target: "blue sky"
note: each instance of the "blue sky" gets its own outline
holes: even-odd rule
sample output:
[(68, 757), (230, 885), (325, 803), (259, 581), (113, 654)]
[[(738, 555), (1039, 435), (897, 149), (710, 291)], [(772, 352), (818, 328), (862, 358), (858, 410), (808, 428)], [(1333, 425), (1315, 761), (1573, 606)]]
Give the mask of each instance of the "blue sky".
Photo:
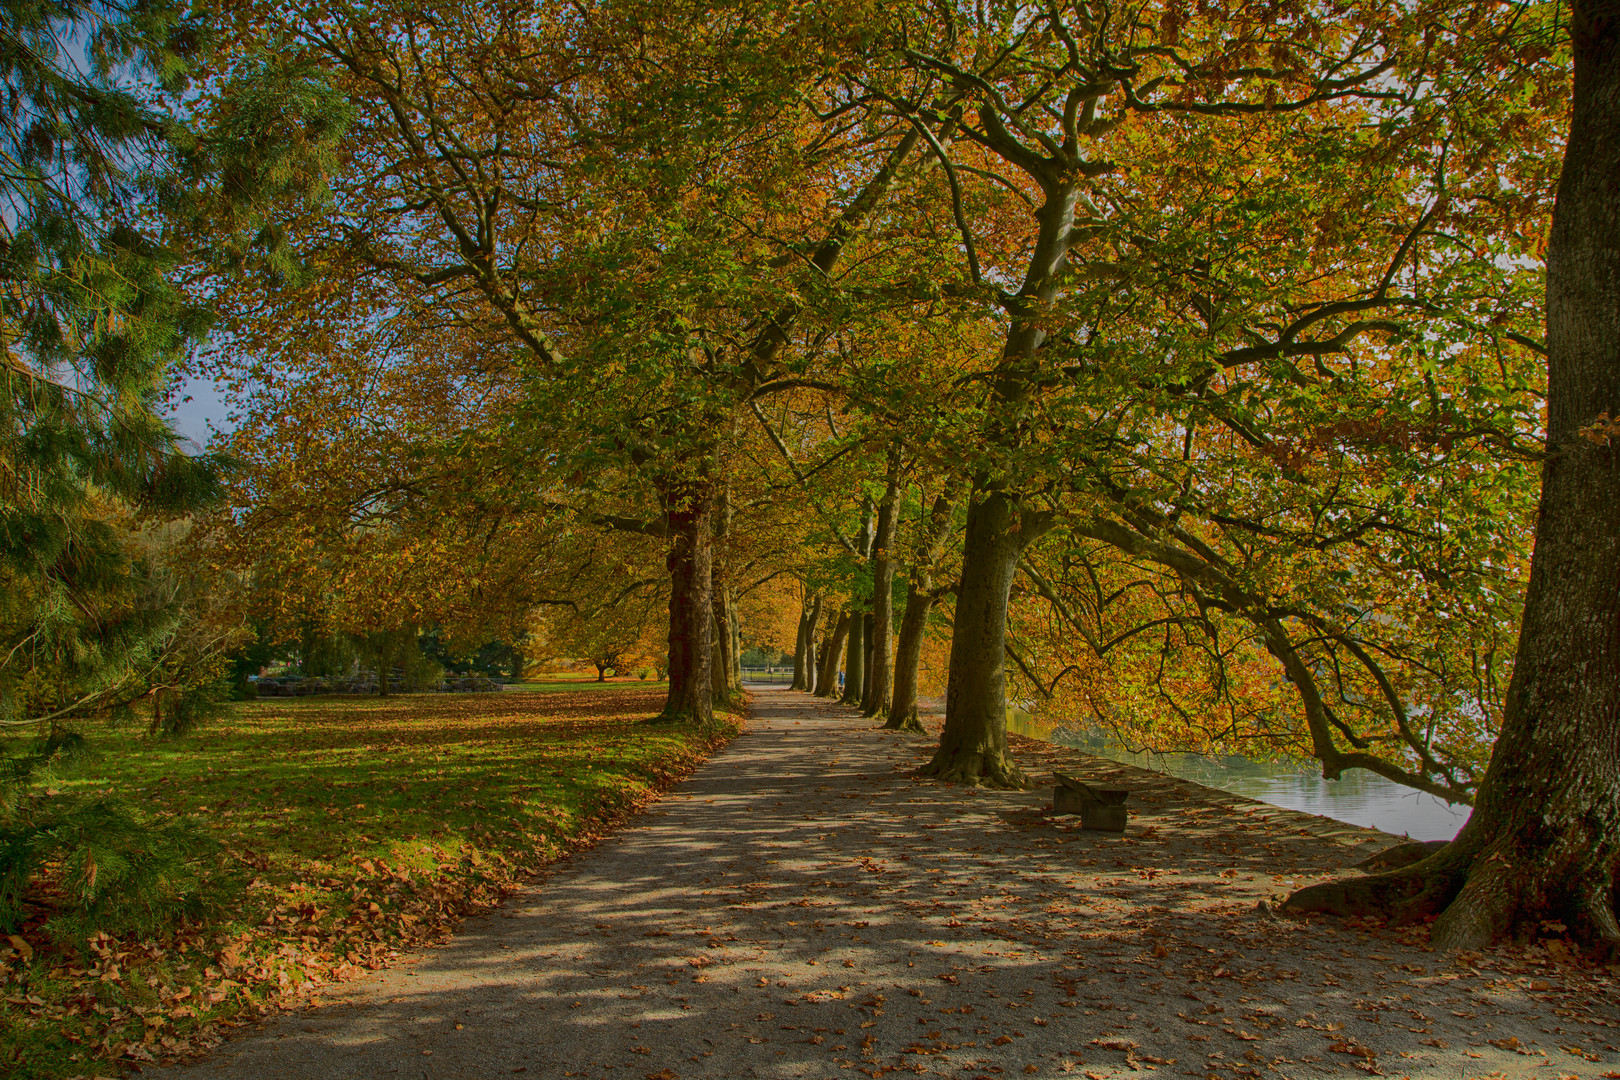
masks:
[(218, 387), (210, 380), (184, 380), (169, 414), (175, 421), (180, 433), (201, 448), (206, 447), (210, 434), (210, 423), (216, 429), (227, 428), (226, 417), (229, 410), (228, 405)]

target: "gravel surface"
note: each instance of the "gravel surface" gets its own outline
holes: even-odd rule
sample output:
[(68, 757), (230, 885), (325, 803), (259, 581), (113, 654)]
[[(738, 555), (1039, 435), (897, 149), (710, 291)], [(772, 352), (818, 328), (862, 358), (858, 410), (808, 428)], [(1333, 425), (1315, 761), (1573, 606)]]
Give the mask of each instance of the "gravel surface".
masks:
[(932, 752), (933, 738), (878, 731), (846, 709), (790, 691), (756, 691), (748, 731), (624, 832), (558, 865), (495, 915), (467, 922), (452, 942), (342, 991), (324, 1007), (282, 1016), (186, 1068), (147, 1070), (167, 1078), (587, 1077), (596, 1080), (933, 1074), (970, 1079), (1019, 1075), (1312, 1077), (1358, 1073), (1416, 1077), (1620, 1077), (1620, 990), (1611, 972), (1571, 962), (1557, 942), (1449, 958), (1423, 949), (1423, 932), (1274, 918), (1260, 902), (1340, 871), (1397, 839), (1028, 740), (1014, 740), (1021, 763), (1043, 785), (1053, 768), (1132, 790), (1126, 834), (1094, 833), (1048, 811), (1052, 791), (990, 792), (919, 782), (908, 775)]

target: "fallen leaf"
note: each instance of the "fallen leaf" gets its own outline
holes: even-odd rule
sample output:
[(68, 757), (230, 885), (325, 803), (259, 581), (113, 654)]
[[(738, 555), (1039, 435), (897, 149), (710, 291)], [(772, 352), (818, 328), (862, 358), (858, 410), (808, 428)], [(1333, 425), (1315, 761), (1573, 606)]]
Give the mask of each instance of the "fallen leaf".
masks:
[(1371, 1049), (1352, 1040), (1342, 1040), (1332, 1043), (1329, 1047), (1330, 1051), (1351, 1056), (1361, 1057), (1370, 1061), (1376, 1056)]

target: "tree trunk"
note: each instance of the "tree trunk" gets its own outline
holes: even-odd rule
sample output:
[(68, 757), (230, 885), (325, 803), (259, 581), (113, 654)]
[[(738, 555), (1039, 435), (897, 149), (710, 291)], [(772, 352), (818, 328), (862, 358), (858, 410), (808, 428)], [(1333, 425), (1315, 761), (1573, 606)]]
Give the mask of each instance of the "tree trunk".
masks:
[(923, 733), (917, 706), (918, 668), (932, 606), (942, 592), (933, 588), (933, 569), (942, 552), (951, 524), (951, 502), (942, 494), (936, 497), (931, 508), (926, 532), (921, 537), (908, 584), (907, 599), (896, 650), (892, 699), (885, 728)]
[(808, 607), (801, 606), (801, 612), (797, 629), (793, 673), (790, 689), (800, 691), (806, 689), (806, 657), (808, 650), (810, 626), (810, 612)]
[[(711, 689), (714, 704), (723, 706), (729, 704), (728, 689), (728, 667), (726, 655), (727, 636), (724, 632), (722, 613), (717, 610), (711, 626)], [(718, 601), (718, 589), (713, 594)]]
[(816, 659), (816, 635), (824, 602), (820, 595), (815, 595), (812, 604), (801, 615), (800, 649), (795, 658), (795, 681), (792, 688), (811, 693), (815, 691), (817, 682)]
[(1442, 949), (1473, 949), (1499, 937), (1532, 937), (1546, 920), (1562, 922), (1583, 941), (1610, 956), (1620, 953), (1620, 929), (1613, 906), (1620, 861), (1620, 423), (1620, 228), (1620, 0), (1575, 0), (1573, 8), (1574, 89), (1572, 122), (1553, 220), (1547, 265), (1548, 439), (1529, 587), (1503, 724), (1470, 819), (1453, 842), (1422, 862), (1389, 873), (1306, 888), (1285, 902), (1290, 910), (1385, 914), (1409, 921), (1438, 912), (1431, 941)]
[(838, 618), (829, 633), (828, 641), (823, 651), (822, 665), (817, 678), (817, 697), (834, 698), (838, 696), (837, 676), (839, 657), (847, 635), (851, 619), (848, 610), (840, 612)]
[(378, 689), (380, 697), (389, 697), (391, 692), (390, 680), (393, 654), (391, 637), (386, 635), (379, 635), (372, 638), (378, 642), (376, 652), (378, 667)]
[(1018, 788), (1026, 784), (1022, 773), (1010, 760), (1006, 735), (1005, 649), (1007, 605), (1019, 558), (1028, 541), (1045, 528), (1032, 514), (1021, 514), (1013, 499), (997, 491), (981, 492), (968, 509), (963, 564), (950, 657), (945, 724), (939, 748), (922, 774), (952, 782)]
[(872, 694), (873, 668), (875, 650), (874, 631), (874, 616), (869, 611), (863, 618), (863, 642), (864, 652), (860, 706), (864, 714)]
[(908, 584), (907, 599), (895, 652), (893, 693), (885, 728), (920, 733), (924, 731), (919, 719), (917, 698), (918, 684), (917, 679), (920, 656), (935, 595), (928, 587), (928, 579), (924, 575), (921, 582), (915, 579)]
[(851, 614), (845, 662), (845, 684), (840, 703), (856, 706), (860, 703), (864, 677), (865, 646), (864, 637), (866, 615), (857, 611)]
[(605, 682), (605, 672), (611, 665), (598, 662), (594, 662), (594, 665), (598, 671), (598, 683)]
[(732, 509), (728, 494), (722, 491), (715, 502), (715, 551), (711, 561), (711, 596), (713, 604), (711, 687), (714, 703), (729, 707), (737, 702), (740, 692), (740, 662), (737, 653), (737, 626), (725, 554), (730, 536)]
[(891, 688), (891, 643), (893, 632), (893, 599), (895, 518), (899, 492), (900, 456), (897, 448), (890, 451), (886, 491), (879, 506), (872, 558), (873, 576), (872, 620), (868, 690), (863, 702), (863, 713), (868, 716), (882, 716), (888, 707)]
[[(962, 575), (957, 603), (947, 690), (947, 717), (939, 749), (922, 774), (957, 782), (1022, 788), (1025, 780), (1007, 756), (1004, 654), (1008, 597), (1020, 554), (1050, 525), (1050, 512), (1033, 513), (1007, 485), (1020, 477), (976, 476), (967, 518)], [(1022, 440), (1032, 395), (1029, 367), (1048, 334), (1043, 313), (1058, 295), (1072, 237), (1082, 175), (1047, 162), (1037, 172), (1046, 196), (1037, 214), (1039, 230), (1022, 287), (1008, 306), (1012, 313), (993, 390), (994, 400), (980, 437), (990, 446), (1015, 449)]]
[(725, 593), (730, 645), (729, 654), (729, 684), (735, 699), (740, 700), (742, 689), (741, 640), (741, 626), (739, 606), (735, 594), (728, 585)]
[(802, 689), (813, 694), (817, 688), (817, 652), (816, 637), (824, 606), (824, 599), (819, 594), (815, 597), (806, 630), (805, 640), (806, 650), (804, 683)]
[(712, 494), (700, 487), (669, 500), (666, 521), (670, 544), (665, 562), (671, 578), (668, 648), (668, 690), (662, 719), (712, 721), (711, 657), (713, 646), (710, 630), (713, 623), (712, 580)]
[(863, 700), (863, 714), (873, 717), (884, 715), (888, 707), (891, 688), (891, 649), (893, 634), (893, 607), (894, 547), (896, 528), (896, 512), (900, 489), (902, 457), (900, 446), (894, 445), (888, 452), (885, 492), (879, 503), (872, 549), (873, 598), (868, 640), (867, 688)]

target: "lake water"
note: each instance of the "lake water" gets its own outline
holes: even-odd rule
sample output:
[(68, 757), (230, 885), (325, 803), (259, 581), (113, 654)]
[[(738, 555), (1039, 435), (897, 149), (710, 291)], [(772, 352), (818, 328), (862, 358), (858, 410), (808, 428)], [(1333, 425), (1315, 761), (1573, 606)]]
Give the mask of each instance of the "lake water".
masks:
[(1009, 716), (1009, 731), (1078, 749), (1127, 764), (1157, 771), (1290, 809), (1306, 812), (1419, 840), (1451, 840), (1469, 817), (1470, 807), (1457, 806), (1359, 769), (1347, 772), (1339, 781), (1326, 780), (1318, 772), (1296, 764), (1259, 762), (1238, 756), (1218, 757), (1189, 754), (1134, 754), (1100, 739), (1033, 723), (1019, 713)]

